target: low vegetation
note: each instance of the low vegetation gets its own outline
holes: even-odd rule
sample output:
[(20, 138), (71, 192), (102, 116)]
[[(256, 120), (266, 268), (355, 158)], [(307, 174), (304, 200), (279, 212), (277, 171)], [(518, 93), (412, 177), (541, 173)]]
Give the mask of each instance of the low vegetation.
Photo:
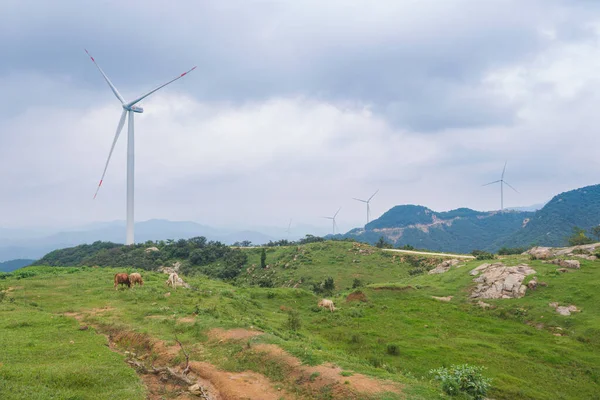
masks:
[[(276, 344), (308, 365), (332, 362), (339, 366), (344, 377), (362, 373), (403, 384), (402, 394), (384, 393), (381, 398), (439, 399), (445, 396), (443, 387), (458, 387), (464, 398), (477, 396), (455, 383), (472, 380), (480, 395), (496, 399), (556, 399), (595, 398), (600, 380), (600, 319), (598, 286), (600, 282), (600, 261), (581, 260), (581, 269), (557, 273), (557, 266), (519, 255), (499, 256), (506, 265), (526, 263), (536, 270), (535, 279), (546, 284), (518, 299), (486, 300), (486, 308), (469, 299), (469, 289), (474, 284), (468, 272), (483, 261), (472, 260), (443, 274), (409, 273), (418, 267), (426, 271), (440, 261), (440, 257), (397, 254), (352, 242), (321, 241), (303, 245), (270, 247), (265, 250), (265, 268), (260, 267), (262, 248), (239, 249), (248, 259), (236, 278), (224, 282), (196, 272), (184, 277), (192, 289), (166, 290), (164, 274), (125, 266), (121, 268), (63, 267), (28, 267), (3, 276), (0, 282), (0, 345), (11, 350), (0, 353), (0, 392), (4, 398), (20, 398), (10, 392), (26, 385), (41, 391), (52, 390), (58, 398), (93, 398), (100, 382), (117, 381), (106, 394), (106, 398), (144, 398), (143, 388), (120, 355), (101, 345), (106, 340), (92, 328), (79, 332), (79, 325), (64, 313), (85, 315), (84, 323), (95, 326), (101, 332), (131, 331), (172, 344), (176, 334), (194, 360), (209, 362), (227, 371), (254, 370), (288, 391), (296, 387), (286, 379), (285, 367), (253, 350), (257, 344)], [(239, 343), (211, 340), (211, 329), (258, 329), (265, 334)], [(111, 285), (114, 272), (142, 272), (145, 286), (115, 291)], [(85, 372), (84, 377), (57, 378), (54, 371), (71, 368), (64, 355)], [(334, 313), (316, 306), (324, 292), (314, 293), (317, 285), (336, 303)], [(547, 304), (576, 305), (581, 311), (565, 318)], [(257, 281), (269, 278), (273, 287), (260, 287)], [(310, 373), (305, 380), (319, 382), (323, 377)], [(28, 370), (20, 365), (47, 359)], [(447, 303), (431, 298), (453, 296)], [(50, 381), (59, 382), (49, 389), (41, 387)], [(299, 396), (317, 397), (300, 391)]]

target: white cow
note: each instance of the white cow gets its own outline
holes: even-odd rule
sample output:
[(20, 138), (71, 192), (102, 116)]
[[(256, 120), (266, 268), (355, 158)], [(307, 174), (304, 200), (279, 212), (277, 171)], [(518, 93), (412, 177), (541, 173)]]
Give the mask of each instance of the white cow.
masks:
[(319, 301), (318, 306), (321, 307), (328, 309), (332, 312), (336, 309), (332, 300), (325, 299), (321, 299), (323, 300)]

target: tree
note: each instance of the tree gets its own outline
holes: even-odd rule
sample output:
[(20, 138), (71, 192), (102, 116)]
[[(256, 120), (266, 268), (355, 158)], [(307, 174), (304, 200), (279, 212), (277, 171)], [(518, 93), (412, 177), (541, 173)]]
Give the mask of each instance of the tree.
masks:
[(376, 244), (377, 249), (378, 248), (391, 248), (394, 246), (388, 242), (387, 242), (383, 236), (381, 236)]
[(241, 242), (241, 247), (250, 247), (252, 244), (252, 242), (248, 240), (245, 240)]
[(266, 266), (266, 252), (265, 248), (262, 248), (261, 253), (261, 258), (260, 260), (261, 264), (261, 268), (265, 268)]
[(591, 233), (595, 236), (596, 236), (599, 241), (600, 241), (600, 225), (596, 226), (595, 226), (591, 229)]
[(569, 237), (568, 238), (568, 242), (570, 246), (575, 246), (580, 245), (589, 244), (593, 242), (593, 240), (588, 237), (587, 236), (584, 229), (578, 228), (580, 227), (575, 226), (574, 228), (573, 226), (573, 234)]

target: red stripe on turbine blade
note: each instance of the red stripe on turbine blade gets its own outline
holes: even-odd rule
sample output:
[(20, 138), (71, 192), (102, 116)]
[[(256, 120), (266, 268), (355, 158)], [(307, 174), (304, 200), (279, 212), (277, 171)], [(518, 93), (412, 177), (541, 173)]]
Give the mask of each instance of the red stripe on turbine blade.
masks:
[(182, 77), (186, 75), (188, 73), (186, 72), (183, 73), (179, 76)]
[(99, 187), (102, 185), (103, 180), (100, 180)]

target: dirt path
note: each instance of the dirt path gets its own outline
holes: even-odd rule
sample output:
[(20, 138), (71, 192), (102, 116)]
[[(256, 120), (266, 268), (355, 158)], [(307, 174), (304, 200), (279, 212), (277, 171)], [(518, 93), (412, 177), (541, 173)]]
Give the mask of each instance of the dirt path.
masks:
[[(128, 364), (137, 371), (148, 391), (148, 399), (153, 400), (165, 399), (246, 400), (252, 399), (269, 400), (298, 400), (324, 397), (333, 400), (350, 400), (367, 399), (386, 392), (400, 393), (403, 387), (396, 382), (378, 380), (361, 374), (343, 372), (341, 368), (331, 364), (312, 366), (303, 365), (300, 360), (273, 344), (250, 344), (249, 339), (264, 334), (258, 330), (235, 329), (228, 330), (214, 329), (208, 332), (209, 345), (216, 346), (225, 341), (243, 341), (248, 343), (236, 357), (253, 354), (262, 357), (265, 362), (274, 363), (286, 372), (283, 381), (275, 382), (263, 374), (253, 371), (230, 372), (222, 370), (210, 363), (191, 359), (186, 363), (184, 348), (179, 345), (169, 345), (164, 341), (156, 339), (144, 334), (112, 327), (89, 325), (108, 338), (110, 349), (124, 355)], [(88, 329), (86, 317), (112, 310), (108, 308), (94, 309), (83, 312), (62, 314), (80, 321), (81, 329)], [(188, 352), (194, 347), (203, 345), (189, 345)], [(175, 366), (175, 359), (182, 360)], [(186, 366), (189, 372), (185, 373)]]
[(381, 249), (384, 251), (396, 252), (410, 254), (428, 255), (435, 256), (439, 256), (451, 258), (474, 259), (475, 259), (475, 257), (470, 255), (461, 255), (457, 254), (441, 253), (425, 252), (409, 250), (393, 249)]

